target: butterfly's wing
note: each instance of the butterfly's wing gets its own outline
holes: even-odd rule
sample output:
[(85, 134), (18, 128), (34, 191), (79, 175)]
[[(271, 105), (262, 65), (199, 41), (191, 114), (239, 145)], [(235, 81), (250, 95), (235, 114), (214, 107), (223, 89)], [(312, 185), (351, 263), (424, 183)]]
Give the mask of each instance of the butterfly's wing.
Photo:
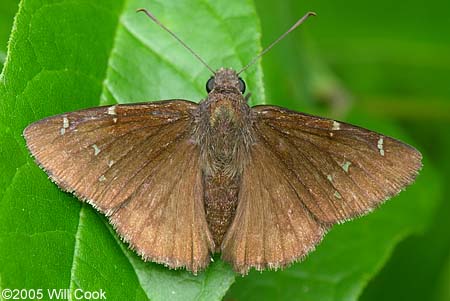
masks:
[(244, 170), (236, 217), (222, 245), (224, 259), (230, 261), (238, 271), (245, 272), (251, 267), (262, 268), (281, 267), (306, 254), (318, 243), (325, 232), (332, 224), (341, 222), (366, 213), (397, 193), (414, 180), (421, 166), (421, 154), (413, 148), (392, 138), (358, 127), (328, 119), (303, 114), (272, 106), (259, 106), (252, 108), (254, 116), (254, 130), (256, 142), (252, 147), (249, 161)]
[(268, 268), (278, 268), (286, 265), (298, 258), (305, 255), (320, 241), (326, 230), (305, 207), (299, 199), (296, 191), (292, 186), (290, 172), (283, 169), (277, 157), (267, 149), (264, 144), (256, 143), (251, 150), (251, 157), (248, 164), (244, 167), (235, 217), (222, 242), (222, 258), (233, 265), (234, 270), (245, 275), (251, 267), (261, 270)]
[(88, 109), (47, 118), (32, 124), (25, 129), (24, 134), (28, 147), (38, 163), (61, 188), (74, 194), (107, 215), (121, 237), (145, 259), (165, 264), (172, 268), (184, 267), (195, 272), (207, 266), (210, 261), (210, 250), (215, 249), (207, 225), (203, 205), (203, 191), (198, 147), (190, 140), (192, 129), (193, 113), (197, 105), (188, 101), (174, 100), (141, 104), (108, 106)]

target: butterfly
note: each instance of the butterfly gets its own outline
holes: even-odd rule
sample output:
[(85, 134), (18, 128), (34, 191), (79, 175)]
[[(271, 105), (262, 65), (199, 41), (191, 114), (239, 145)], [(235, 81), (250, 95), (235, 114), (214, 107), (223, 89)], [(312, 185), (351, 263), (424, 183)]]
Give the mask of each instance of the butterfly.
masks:
[(143, 259), (163, 264), (171, 268), (183, 268), (196, 273), (209, 265), (213, 253), (220, 252), (223, 260), (230, 263), (236, 272), (246, 274), (252, 267), (258, 270), (282, 268), (305, 256), (314, 249), (332, 225), (366, 214), (413, 182), (422, 165), (420, 152), (412, 147), (385, 135), (339, 121), (314, 116), (270, 105), (249, 106), (245, 83), (235, 70), (220, 67), (206, 83), (207, 97), (199, 103), (181, 99), (131, 104), (120, 104), (86, 109), (54, 116), (32, 123), (23, 131), (27, 146), (37, 163), (62, 190), (72, 193), (107, 216), (114, 229)]

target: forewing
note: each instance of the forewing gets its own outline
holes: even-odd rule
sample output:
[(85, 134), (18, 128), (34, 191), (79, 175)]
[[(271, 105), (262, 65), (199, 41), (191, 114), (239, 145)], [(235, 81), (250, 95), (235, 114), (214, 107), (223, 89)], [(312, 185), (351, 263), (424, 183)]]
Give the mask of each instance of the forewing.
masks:
[(422, 155), (412, 147), (392, 138), (352, 125), (328, 119), (303, 114), (272, 106), (258, 106), (253, 108), (255, 123), (254, 129), (259, 142), (265, 145), (278, 159), (278, 164), (292, 173), (291, 183), (304, 206), (320, 221), (327, 224), (337, 223), (364, 214), (378, 206), (385, 200), (399, 193), (404, 187), (413, 182), (421, 166)]
[(242, 274), (246, 274), (250, 268), (254, 267), (258, 270), (269, 268), (275, 269), (286, 266), (293, 261), (307, 255), (321, 239), (326, 231), (326, 227), (316, 220), (304, 205), (292, 184), (293, 180), (293, 174), (281, 165), (276, 155), (265, 144), (257, 143), (252, 147), (249, 161), (243, 172), (238, 205), (233, 222), (226, 235), (222, 244), (222, 257), (225, 261), (230, 262), (235, 270)]
[(131, 247), (146, 259), (165, 264), (172, 268), (183, 267), (195, 272), (207, 266), (209, 262), (209, 250), (213, 250), (213, 245), (206, 222), (203, 206), (203, 192), (198, 148), (191, 141), (193, 113), (197, 105), (188, 101), (174, 100), (141, 104), (109, 106), (83, 110), (52, 117), (33, 123), (25, 129), (24, 134), (28, 147), (38, 163), (61, 188), (74, 194), (107, 215), (123, 239), (130, 243)]

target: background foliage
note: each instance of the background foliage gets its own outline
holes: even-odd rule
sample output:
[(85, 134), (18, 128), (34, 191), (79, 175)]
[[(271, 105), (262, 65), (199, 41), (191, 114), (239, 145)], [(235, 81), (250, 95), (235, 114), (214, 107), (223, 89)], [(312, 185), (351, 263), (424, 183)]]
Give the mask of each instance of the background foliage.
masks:
[[(450, 300), (450, 203), (443, 197), (450, 192), (447, 184), (450, 167), (450, 87), (449, 83), (450, 56), (450, 40), (445, 37), (450, 26), (448, 1), (434, 0), (426, 4), (417, 0), (402, 4), (385, 0), (369, 3), (347, 0), (336, 3), (329, 0), (312, 3), (257, 1), (103, 1), (23, 0), (10, 39), (8, 55), (0, 86), (0, 288), (61, 288), (106, 289), (108, 299), (200, 300), (228, 299), (281, 300)], [(236, 277), (227, 265), (217, 259), (206, 272), (197, 277), (183, 271), (170, 271), (156, 264), (144, 263), (120, 241), (103, 218), (90, 207), (59, 191), (33, 163), (26, 150), (20, 134), (28, 123), (49, 115), (100, 104), (171, 98), (202, 99), (208, 72), (166, 34), (143, 17), (134, 14), (134, 8), (148, 7), (214, 67), (223, 66), (240, 67), (260, 50), (260, 44), (267, 45), (306, 11), (313, 9), (319, 14), (281, 43), (245, 76), (254, 103), (264, 102), (349, 121), (406, 140), (423, 152), (425, 166), (416, 184), (369, 216), (335, 227), (308, 259), (281, 272), (252, 273), (246, 277)], [(17, 0), (3, 0), (0, 4), (0, 64), (6, 56), (6, 43), (18, 5)]]

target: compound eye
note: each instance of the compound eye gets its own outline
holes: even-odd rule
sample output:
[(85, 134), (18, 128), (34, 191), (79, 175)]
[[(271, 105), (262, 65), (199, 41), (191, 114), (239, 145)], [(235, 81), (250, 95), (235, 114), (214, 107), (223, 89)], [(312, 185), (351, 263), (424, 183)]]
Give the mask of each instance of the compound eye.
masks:
[(244, 93), (246, 89), (246, 85), (244, 81), (241, 77), (238, 78), (239, 84), (239, 89), (242, 94), (244, 94)]
[(210, 80), (209, 78), (206, 84), (206, 89), (207, 93), (210, 93), (214, 88), (215, 83), (214, 78), (215, 77), (211, 77)]

